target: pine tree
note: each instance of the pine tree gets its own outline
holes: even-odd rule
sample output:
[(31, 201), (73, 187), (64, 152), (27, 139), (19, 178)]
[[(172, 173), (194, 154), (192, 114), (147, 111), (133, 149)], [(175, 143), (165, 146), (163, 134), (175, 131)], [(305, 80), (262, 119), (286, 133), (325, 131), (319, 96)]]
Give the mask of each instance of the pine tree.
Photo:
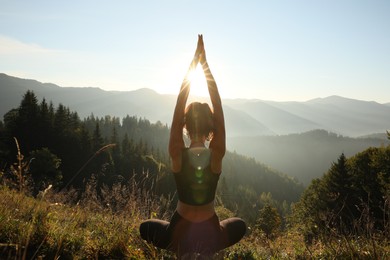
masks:
[[(383, 192), (381, 178), (386, 175), (390, 176), (388, 171), (389, 167), (389, 159), (385, 160), (381, 159), (383, 163), (377, 164), (377, 160), (382, 157), (384, 148), (375, 148), (371, 147), (362, 152), (357, 154), (350, 160), (352, 176), (353, 177), (352, 181), (355, 188), (354, 193), (356, 200), (355, 204), (356, 212), (355, 214), (356, 218), (364, 216), (370, 218), (377, 219), (376, 224), (380, 226), (382, 221), (377, 221), (383, 218), (386, 196)], [(368, 218), (367, 221), (371, 221)]]
[(38, 141), (42, 147), (47, 147), (51, 146), (52, 142), (53, 126), (54, 115), (50, 113), (49, 107), (45, 99), (43, 99), (40, 104), (39, 107), (39, 112), (37, 120), (37, 124), (39, 131), (40, 134), (36, 137)]
[(99, 150), (104, 144), (104, 142), (103, 138), (101, 134), (100, 128), (100, 124), (97, 122), (95, 126), (95, 129), (92, 136), (92, 150), (95, 152)]
[(132, 140), (129, 140), (127, 133), (126, 133), (121, 143), (122, 156), (121, 159), (122, 163), (121, 168), (122, 166), (121, 171), (125, 176), (130, 176), (133, 171), (133, 162), (134, 154)]
[(92, 135), (92, 150), (95, 155), (94, 159), (91, 162), (91, 168), (92, 172), (90, 174), (100, 175), (104, 175), (105, 169), (105, 164), (110, 162), (110, 158), (106, 152), (101, 150), (103, 148), (104, 144), (104, 140), (101, 134), (100, 128), (100, 124), (101, 123), (97, 122), (95, 128), (95, 129)]
[(257, 222), (257, 226), (266, 234), (267, 238), (270, 238), (277, 232), (280, 227), (281, 223), (281, 219), (280, 215), (275, 207), (273, 207), (269, 204), (266, 204), (259, 212), (259, 216)]
[(22, 153), (26, 154), (32, 150), (40, 147), (39, 140), (36, 139), (36, 136), (40, 135), (39, 129), (37, 126), (37, 124), (39, 109), (37, 97), (35, 96), (34, 92), (29, 90), (24, 96), (18, 109), (18, 116), (16, 120), (16, 128), (12, 131), (18, 139), (21, 144), (22, 149), (23, 149)]
[(332, 213), (328, 216), (329, 218), (329, 224), (337, 228), (346, 228), (349, 230), (351, 227), (351, 220), (355, 218), (356, 212), (356, 204), (357, 202), (354, 193), (351, 176), (345, 155), (342, 153), (338, 159), (337, 163), (334, 163), (325, 176), (324, 175), (323, 181), (326, 188), (327, 202), (326, 206), (328, 213)]
[(121, 166), (121, 150), (120, 152), (121, 147), (119, 144), (117, 131), (115, 125), (112, 129), (112, 135), (111, 133), (110, 143), (115, 145), (112, 149), (111, 155), (112, 154), (111, 158), (112, 168), (112, 174), (118, 175), (122, 172), (120, 172)]
[(55, 131), (57, 136), (65, 135), (69, 126), (68, 117), (68, 112), (65, 106), (61, 104), (59, 104), (55, 112), (53, 125), (54, 131)]

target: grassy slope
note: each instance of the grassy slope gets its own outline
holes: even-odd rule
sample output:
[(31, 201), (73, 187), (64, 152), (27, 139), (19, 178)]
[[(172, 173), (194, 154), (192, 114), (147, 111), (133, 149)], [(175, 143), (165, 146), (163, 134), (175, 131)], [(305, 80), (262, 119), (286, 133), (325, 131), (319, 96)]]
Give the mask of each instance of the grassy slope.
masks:
[[(141, 259), (175, 259), (174, 255), (164, 250), (158, 250), (142, 241), (138, 234), (138, 227), (142, 220), (146, 218), (148, 214), (153, 215), (157, 212), (161, 212), (160, 204), (133, 192), (120, 211), (114, 211), (107, 201), (97, 200), (96, 194), (90, 191), (75, 205), (69, 207), (68, 203), (73, 199), (72, 193), (62, 194), (49, 193), (41, 195), (39, 199), (34, 199), (0, 185), (0, 259), (27, 259), (42, 257), (49, 259), (59, 258), (64, 259), (98, 258)], [(349, 258), (380, 258), (384, 259), (389, 256), (390, 247), (388, 241), (358, 238), (354, 240), (345, 238), (323, 243), (319, 242), (307, 246), (297, 231), (291, 230), (278, 235), (274, 240), (266, 239), (257, 229), (252, 227), (245, 238), (238, 244), (219, 253), (215, 259), (260, 259), (271, 258), (275, 259), (344, 257)], [(229, 214), (222, 210), (220, 216)], [(111, 193), (111, 202), (115, 202), (114, 197)], [(111, 192), (119, 194), (117, 190)], [(166, 211), (163, 215), (168, 216)]]

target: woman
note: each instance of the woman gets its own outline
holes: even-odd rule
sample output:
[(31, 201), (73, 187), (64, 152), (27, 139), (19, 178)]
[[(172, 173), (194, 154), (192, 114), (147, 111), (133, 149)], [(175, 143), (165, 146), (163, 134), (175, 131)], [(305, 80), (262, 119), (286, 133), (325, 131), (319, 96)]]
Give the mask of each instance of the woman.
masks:
[[(211, 255), (216, 252), (237, 243), (244, 235), (246, 231), (246, 226), (244, 221), (238, 218), (231, 218), (220, 222), (215, 212), (214, 201), (217, 184), (222, 170), (222, 160), (226, 151), (224, 118), (221, 100), (216, 84), (207, 62), (202, 35), (199, 35), (196, 51), (187, 74), (182, 84), (174, 112), (170, 134), (169, 149), (171, 160), (171, 169), (175, 178), (178, 197), (178, 204), (170, 222), (159, 220), (148, 220), (142, 223), (140, 227), (141, 237), (151, 243), (160, 248), (176, 251), (179, 257), (188, 253), (199, 253), (203, 255)], [(196, 67), (200, 61), (206, 78), (213, 110), (205, 103), (193, 102), (185, 108), (190, 89), (189, 75)], [(191, 142), (189, 147), (185, 147), (185, 143), (183, 139), (183, 127), (186, 131)]]

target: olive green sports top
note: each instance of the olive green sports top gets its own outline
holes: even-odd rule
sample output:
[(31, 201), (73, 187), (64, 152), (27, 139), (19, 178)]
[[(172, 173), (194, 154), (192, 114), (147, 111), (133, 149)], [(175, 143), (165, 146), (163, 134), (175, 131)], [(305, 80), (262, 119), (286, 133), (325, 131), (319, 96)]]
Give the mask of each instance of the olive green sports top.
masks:
[(216, 189), (220, 174), (212, 173), (210, 165), (211, 150), (203, 147), (196, 147), (194, 148), (184, 148), (182, 155), (182, 164), (181, 171), (173, 174), (174, 175), (177, 188), (178, 197), (180, 201), (190, 205), (204, 205), (213, 201), (215, 197)]

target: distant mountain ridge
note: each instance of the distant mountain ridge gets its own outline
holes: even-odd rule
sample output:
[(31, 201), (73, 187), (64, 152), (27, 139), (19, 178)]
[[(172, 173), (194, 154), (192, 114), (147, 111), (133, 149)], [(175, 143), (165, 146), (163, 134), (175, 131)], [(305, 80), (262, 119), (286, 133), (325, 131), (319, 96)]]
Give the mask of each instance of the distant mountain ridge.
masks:
[[(223, 99), (227, 138), (227, 144), (228, 150), (237, 152), (246, 156), (252, 157), (274, 169), (296, 178), (305, 184), (309, 183), (311, 179), (322, 175), (338, 157), (342, 153), (351, 156), (371, 146), (389, 145), (389, 141), (386, 137), (386, 130), (390, 129), (390, 103), (382, 104), (372, 102), (350, 99), (337, 96), (324, 97), (302, 102), (282, 102), (242, 99)], [(127, 115), (145, 118), (153, 122), (159, 121), (169, 125), (172, 119), (172, 114), (176, 100), (176, 95), (163, 95), (146, 88), (130, 91), (107, 91), (97, 88), (82, 88), (62, 87), (49, 83), (41, 83), (35, 80), (29, 80), (13, 77), (0, 73), (0, 120), (10, 109), (18, 107), (26, 90), (33, 90), (40, 102), (44, 97), (47, 102), (52, 101), (55, 108), (60, 102), (78, 113), (81, 118), (91, 115), (102, 117), (108, 115), (118, 117), (123, 117)]]
[[(378, 133), (384, 133), (390, 126), (390, 103), (382, 104), (345, 98), (337, 96), (332, 96), (325, 98), (319, 98), (303, 102), (281, 102), (257, 100), (235, 99), (229, 99), (223, 100), (228, 136), (235, 137), (239, 136), (280, 135), (304, 132), (317, 129), (322, 129), (344, 135), (354, 137)], [(133, 91), (107, 91), (97, 88), (88, 87), (84, 88), (62, 87), (49, 83), (42, 83), (35, 80), (23, 79), (0, 73), (0, 118), (19, 103), (24, 93), (28, 90), (33, 90), (39, 100), (43, 98), (56, 104), (61, 103), (69, 106), (71, 110), (77, 111), (81, 119), (92, 114), (98, 117), (108, 115), (119, 117), (130, 115), (146, 118), (153, 122), (159, 121), (170, 124), (176, 99), (176, 95), (164, 95), (145, 88)]]

